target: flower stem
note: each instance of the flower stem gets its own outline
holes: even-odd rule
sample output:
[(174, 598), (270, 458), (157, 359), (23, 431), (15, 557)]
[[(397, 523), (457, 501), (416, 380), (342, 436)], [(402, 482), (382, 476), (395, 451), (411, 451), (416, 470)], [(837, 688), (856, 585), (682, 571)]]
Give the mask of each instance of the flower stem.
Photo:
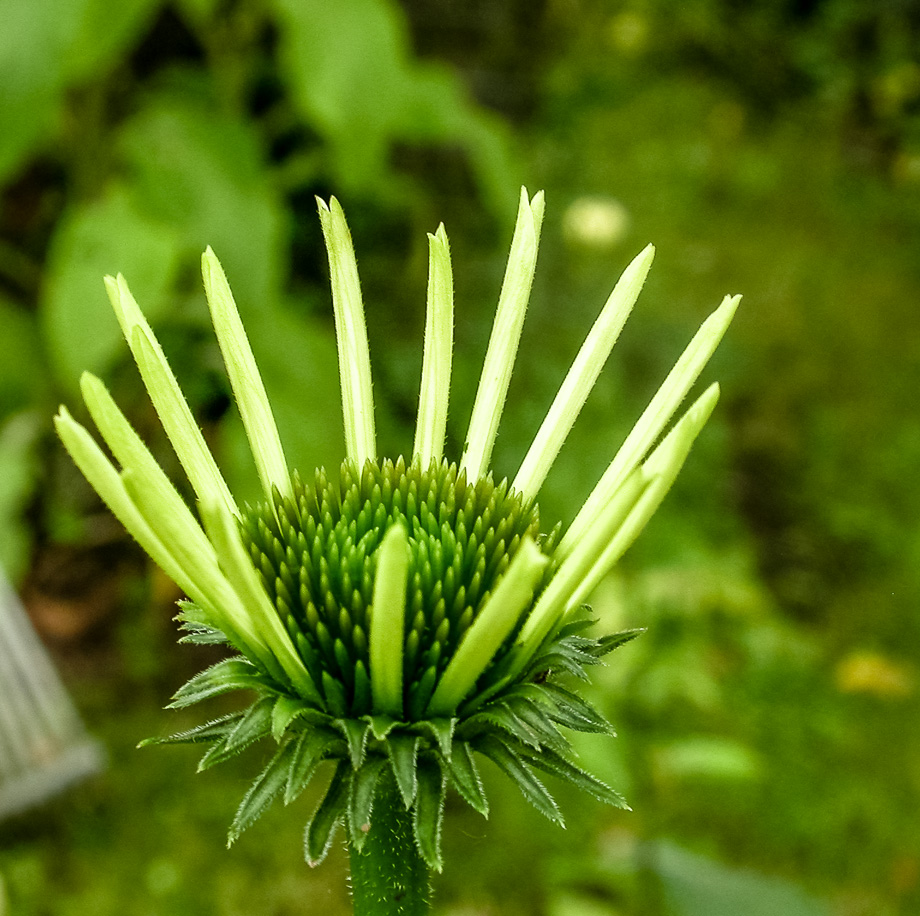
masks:
[(430, 884), (428, 868), (418, 851), (413, 832), (412, 813), (406, 809), (392, 773), (387, 768), (378, 785), (373, 811), (372, 823), (363, 847), (360, 851), (350, 845), (351, 879), (355, 916), (426, 916), (430, 911)]

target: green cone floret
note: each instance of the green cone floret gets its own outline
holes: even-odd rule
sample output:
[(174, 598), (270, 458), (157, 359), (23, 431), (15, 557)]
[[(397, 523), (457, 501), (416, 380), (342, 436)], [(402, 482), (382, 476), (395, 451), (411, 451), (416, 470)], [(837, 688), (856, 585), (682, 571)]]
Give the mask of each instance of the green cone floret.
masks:
[[(186, 707), (232, 691), (247, 691), (250, 706), (152, 743), (206, 743), (200, 770), (224, 762), (262, 738), (274, 743), (274, 753), (243, 797), (230, 831), (231, 842), (277, 798), (292, 803), (319, 773), (329, 778), (305, 832), (305, 856), (312, 865), (323, 858), (340, 824), (352, 853), (355, 903), (419, 883), (427, 868), (441, 869), (441, 820), (449, 787), (484, 816), (489, 812), (476, 761), (485, 756), (514, 781), (530, 802), (555, 823), (563, 818), (540, 774), (566, 780), (607, 803), (625, 805), (618, 794), (579, 767), (562, 730), (607, 733), (610, 726), (574, 689), (606, 654), (636, 636), (636, 630), (592, 638), (586, 600), (641, 531), (664, 497), (719, 398), (713, 383), (675, 423), (674, 416), (727, 329), (740, 297), (727, 297), (688, 345), (567, 531), (540, 531), (538, 493), (638, 297), (655, 252), (649, 245), (627, 268), (588, 334), (515, 477), (496, 483), (489, 465), (514, 364), (534, 272), (544, 208), (542, 192), (530, 198), (524, 189), (494, 325), (459, 462), (444, 456), (453, 343), (454, 281), (445, 227), (430, 236), (429, 287), (418, 419), (411, 458), (378, 458), (369, 349), (353, 244), (339, 202), (318, 203), (328, 252), (339, 355), (346, 452), (342, 467), (302, 477), (289, 471), (266, 392), (222, 267), (209, 248), (202, 258), (203, 279), (216, 334), (263, 489), (263, 501), (240, 508), (229, 491), (152, 330), (121, 276), (105, 280), (112, 305), (155, 408), (196, 495), (201, 523), (173, 487), (100, 380), (85, 375), (81, 392), (108, 452), (62, 406), (55, 427), (74, 461), (122, 524), (191, 600), (180, 602), (181, 642), (228, 646), (230, 656), (199, 674), (176, 692), (171, 707)], [(421, 913), (424, 889), (415, 898)]]
[[(295, 473), (292, 499), (275, 494), (275, 501), (244, 509), (241, 527), (254, 566), (315, 684), (322, 686), (325, 672), (336, 682), (324, 699), (326, 711), (355, 717), (384, 712), (409, 721), (422, 719), (440, 676), (526, 538), (540, 541), (538, 506), (528, 505), (503, 482), (496, 485), (489, 476), (470, 485), (454, 463), (434, 462), (423, 471), (418, 460), (407, 466), (402, 457), (396, 461), (366, 462), (360, 474), (350, 462), (344, 462), (334, 480), (321, 468), (308, 486)], [(373, 702), (370, 677), (370, 626), (378, 550), (387, 530), (401, 524), (408, 534), (408, 569), (400, 597), (403, 626), (402, 694), (397, 708), (381, 709)], [(551, 541), (544, 539), (544, 549), (551, 551)]]

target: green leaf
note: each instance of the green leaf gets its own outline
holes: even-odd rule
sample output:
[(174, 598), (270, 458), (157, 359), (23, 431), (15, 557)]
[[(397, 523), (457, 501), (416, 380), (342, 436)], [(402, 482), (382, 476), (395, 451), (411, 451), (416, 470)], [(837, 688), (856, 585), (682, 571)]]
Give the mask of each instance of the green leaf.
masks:
[(273, 697), (264, 697), (251, 705), (231, 732), (220, 742), (209, 749), (199, 762), (198, 771), (202, 771), (220, 763), (236, 755), (256, 741), (270, 734), (271, 726), (271, 714), (274, 703)]
[(180, 599), (177, 603), (180, 611), (172, 618), (180, 624), (180, 629), (188, 629), (187, 625), (200, 628), (209, 626), (206, 622), (207, 614), (194, 602), (188, 599)]
[(646, 628), (634, 628), (601, 637), (598, 641), (598, 645), (594, 652), (598, 657), (602, 657), (646, 632)]
[(334, 724), (342, 731), (346, 739), (353, 768), (357, 770), (361, 765), (364, 757), (367, 739), (370, 729), (370, 723), (365, 720), (347, 719), (336, 719)]
[(460, 794), (468, 804), (485, 817), (488, 817), (489, 809), (488, 801), (484, 793), (482, 783), (470, 744), (464, 741), (454, 742), (453, 753), (447, 762), (451, 779)]
[(138, 748), (155, 745), (181, 743), (200, 743), (214, 741), (225, 738), (235, 727), (243, 717), (243, 713), (233, 713), (198, 725), (186, 730), (163, 737), (152, 737), (144, 739), (138, 744)]
[(32, 536), (25, 519), (25, 510), (38, 482), (39, 462), (37, 453), (46, 420), (35, 413), (22, 412), (11, 417), (0, 427), (0, 570), (4, 570), (11, 581), (16, 581), (27, 566)]
[(420, 733), (427, 733), (436, 743), (441, 753), (445, 758), (449, 759), (452, 752), (454, 730), (457, 720), (453, 718), (437, 718), (431, 719), (427, 718), (417, 723), (416, 728)]
[(557, 804), (543, 784), (532, 771), (529, 765), (522, 760), (520, 756), (503, 741), (491, 736), (486, 736), (477, 740), (474, 745), (476, 749), (492, 760), (517, 786), (530, 803), (550, 820), (563, 827), (564, 821)]
[(176, 641), (180, 644), (209, 645), (230, 645), (226, 636), (222, 631), (210, 626), (187, 623), (180, 628), (187, 634), (182, 636)]
[(441, 829), (443, 820), (447, 780), (441, 766), (431, 757), (425, 755), (420, 758), (416, 769), (418, 786), (413, 819), (414, 835), (420, 852), (427, 865), (439, 873), (442, 869), (442, 860), (440, 847)]
[(554, 720), (574, 730), (593, 733), (614, 734), (612, 727), (598, 712), (585, 701), (570, 691), (557, 685), (548, 682), (539, 686), (539, 690), (552, 700), (553, 706), (549, 714)]
[(367, 188), (385, 173), (389, 142), (400, 107), (404, 104), (407, 59), (405, 25), (397, 8), (380, 0), (342, 0), (333, 6), (316, 0), (277, 0), (281, 38), (281, 59), (294, 95), (295, 104), (332, 146), (334, 167), (345, 187)]
[(221, 6), (222, 0), (178, 0), (176, 5), (185, 17), (191, 18), (199, 27), (210, 26), (209, 20), (216, 16), (217, 12)]
[(130, 0), (114, 5), (106, 0), (52, 0), (35, 6), (55, 9), (57, 15), (73, 15), (68, 36), (69, 42), (63, 66), (64, 76), (68, 82), (85, 81), (112, 64), (129, 49), (149, 22), (152, 15), (160, 5), (160, 0)]
[(655, 747), (654, 753), (655, 769), (664, 778), (685, 784), (696, 781), (726, 784), (735, 783), (740, 784), (754, 782), (763, 777), (764, 773), (763, 763), (751, 748), (738, 741), (724, 737), (701, 735), (687, 735)]
[(0, 340), (3, 346), (3, 357), (0, 361), (0, 422), (15, 411), (37, 405), (48, 397), (50, 393), (36, 318), (34, 314), (0, 296)]
[(337, 825), (344, 815), (353, 771), (347, 761), (339, 761), (329, 786), (315, 813), (306, 826), (305, 835), (305, 859), (312, 868), (319, 865), (327, 854)]
[(178, 622), (180, 631), (188, 634), (179, 638), (178, 643), (208, 645), (230, 645), (226, 635), (220, 630), (205, 622), (206, 613), (192, 601), (185, 599), (178, 602), (180, 611), (173, 619)]
[(386, 744), (394, 775), (406, 808), (410, 808), (415, 798), (417, 789), (417, 782), (416, 763), (419, 740), (418, 736), (402, 733), (393, 733), (388, 738)]
[[(518, 715), (516, 708), (507, 702), (503, 700), (494, 704), (496, 715), (500, 718), (500, 722), (503, 727), (522, 742), (532, 747), (539, 749), (542, 742), (541, 733), (533, 728), (522, 716)], [(486, 715), (494, 708), (490, 706), (483, 711)]]
[(802, 889), (787, 881), (732, 867), (684, 849), (672, 843), (658, 842), (650, 852), (648, 861), (657, 874), (668, 911), (676, 916), (766, 916), (830, 916), (832, 909), (827, 903), (808, 894)]
[(597, 663), (596, 658), (561, 644), (557, 644), (554, 651), (550, 651), (540, 656), (538, 660), (530, 665), (523, 676), (526, 678), (531, 679), (539, 673), (549, 671), (556, 673), (563, 671), (582, 681), (588, 681), (588, 676), (585, 670), (585, 665), (593, 665)]
[(370, 826), (371, 811), (378, 778), (388, 761), (383, 757), (374, 757), (369, 759), (358, 769), (354, 773), (350, 783), (348, 813), (348, 826), (351, 845), (359, 851), (363, 848)]
[(537, 754), (522, 750), (521, 755), (529, 764), (538, 768), (551, 775), (556, 776), (587, 792), (599, 800), (617, 807), (630, 810), (622, 796), (597, 778), (549, 748), (545, 748)]
[(146, 316), (151, 319), (162, 313), (178, 266), (179, 239), (173, 228), (140, 212), (124, 188), (112, 187), (101, 198), (79, 205), (65, 215), (52, 237), (40, 302), (41, 329), (53, 367), (62, 385), (75, 387), (84, 369), (101, 375), (116, 355), (122, 352), (122, 336), (102, 283), (103, 276), (120, 272), (129, 277), (134, 288), (142, 291), (142, 302)]
[(407, 24), (398, 6), (381, 0), (339, 0), (334, 5), (318, 0), (275, 0), (280, 36), (281, 60), (298, 109), (328, 142), (337, 183), (344, 188), (384, 193), (382, 178), (392, 174), (389, 165), (390, 146), (397, 140), (448, 141), (470, 149), (474, 167), (486, 192), (482, 196), (503, 215), (513, 211), (514, 200), (508, 191), (519, 183), (507, 181), (513, 170), (506, 131), (497, 118), (480, 111), (468, 100), (457, 77), (445, 69), (417, 62), (411, 57)]
[(31, 149), (44, 142), (62, 122), (59, 111), (63, 104), (66, 87), (76, 82), (86, 82), (133, 42), (159, 0), (130, 0), (114, 5), (105, 0), (45, 0), (33, 3), (19, 3), (15, 1), (5, 5), (2, 15), (4, 27), (0, 36), (0, 84), (5, 88), (0, 96), (0, 179), (4, 178), (23, 161)]
[[(4, 128), (0, 133), (0, 179), (5, 179), (18, 167), (30, 150), (42, 142), (52, 132), (63, 95), (61, 74), (54, 61), (55, 41), (47, 40), (56, 36), (48, 33), (57, 27), (53, 16), (47, 14), (43, 4), (36, 3), (18, 7), (12, 17), (5, 17), (0, 62), (0, 79), (5, 89), (0, 95), (0, 121)], [(26, 11), (47, 15), (45, 22), (36, 22), (34, 16), (22, 15)]]
[(570, 748), (570, 744), (558, 730), (556, 725), (544, 709), (530, 699), (524, 696), (519, 696), (512, 694), (506, 696), (504, 701), (523, 722), (537, 735), (539, 740), (542, 744), (563, 752)]
[(288, 696), (278, 696), (272, 711), (272, 735), (277, 742), (294, 719), (305, 712), (306, 708), (303, 700)]
[(311, 780), (320, 762), (339, 745), (344, 744), (338, 734), (329, 729), (318, 727), (306, 731), (296, 740), (285, 791), (284, 804), (288, 805), (303, 792)]
[(574, 635), (581, 633), (595, 625), (597, 621), (590, 613), (590, 609), (585, 608), (583, 614), (577, 610), (573, 610), (563, 623), (553, 635), (547, 638), (546, 646), (549, 646), (553, 642), (568, 638)]
[(381, 715), (366, 716), (366, 719), (369, 723), (371, 728), (371, 733), (376, 740), (384, 740), (398, 723), (396, 720), (389, 716)]
[[(170, 88), (152, 96), (136, 116), (122, 127), (117, 148), (132, 182), (132, 192), (138, 209), (176, 234), (184, 251), (196, 261), (209, 244), (224, 266), (247, 331), (265, 319), (277, 302), (284, 274), (284, 209), (278, 190), (271, 183), (262, 152), (261, 142), (253, 122), (228, 114), (219, 106), (206, 104), (190, 94)], [(134, 289), (145, 290), (140, 281), (123, 269)]]
[(246, 659), (237, 656), (223, 660), (199, 673), (180, 688), (174, 695), (172, 702), (165, 708), (183, 708), (224, 693), (235, 690), (247, 689), (263, 691), (266, 685), (262, 674)]
[(289, 741), (280, 747), (276, 753), (254, 781), (242, 800), (228, 834), (228, 846), (232, 845), (242, 832), (261, 816), (274, 799), (285, 787), (294, 750), (294, 741)]
[(594, 639), (577, 635), (595, 622), (590, 618), (579, 618), (565, 623), (558, 631), (547, 636), (540, 648), (525, 670), (523, 677), (528, 680), (532, 680), (542, 673), (553, 670), (566, 670), (580, 680), (588, 680), (585, 668), (599, 664), (599, 641)]
[(539, 748), (540, 742), (538, 735), (503, 702), (492, 702), (488, 707), (476, 713), (463, 722), (461, 734), (465, 737), (473, 737), (479, 734), (487, 734), (498, 728), (502, 729), (526, 744)]

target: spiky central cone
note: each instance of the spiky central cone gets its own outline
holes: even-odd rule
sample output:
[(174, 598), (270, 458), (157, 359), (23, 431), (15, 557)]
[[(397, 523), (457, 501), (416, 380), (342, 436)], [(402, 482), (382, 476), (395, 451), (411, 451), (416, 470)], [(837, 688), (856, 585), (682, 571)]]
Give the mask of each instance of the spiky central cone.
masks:
[(286, 626), (314, 682), (320, 687), (330, 714), (356, 717), (374, 712), (369, 671), (369, 629), (378, 546), (389, 526), (401, 522), (408, 532), (410, 556), (405, 599), (404, 689), (403, 706), (406, 721), (422, 720), (433, 691), (456, 647), (514, 556), (525, 533), (538, 541), (539, 517), (537, 505), (526, 506), (504, 481), (496, 486), (490, 476), (468, 484), (465, 473), (445, 461), (424, 469), (399, 457), (398, 461), (367, 462), (359, 474), (353, 463), (343, 462), (335, 479), (319, 468), (310, 485), (294, 474), (292, 499), (275, 494), (274, 507), (265, 502), (245, 510), (241, 527), (264, 586)]

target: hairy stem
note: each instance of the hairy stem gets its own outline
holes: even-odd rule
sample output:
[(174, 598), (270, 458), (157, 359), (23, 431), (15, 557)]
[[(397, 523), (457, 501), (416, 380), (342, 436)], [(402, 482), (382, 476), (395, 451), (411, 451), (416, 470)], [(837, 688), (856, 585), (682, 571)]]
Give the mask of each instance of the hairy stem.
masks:
[(430, 911), (430, 884), (428, 868), (420, 855), (414, 839), (412, 813), (406, 810), (392, 773), (388, 768), (378, 784), (373, 811), (372, 823), (362, 850), (350, 846), (351, 880), (355, 916), (426, 916)]

